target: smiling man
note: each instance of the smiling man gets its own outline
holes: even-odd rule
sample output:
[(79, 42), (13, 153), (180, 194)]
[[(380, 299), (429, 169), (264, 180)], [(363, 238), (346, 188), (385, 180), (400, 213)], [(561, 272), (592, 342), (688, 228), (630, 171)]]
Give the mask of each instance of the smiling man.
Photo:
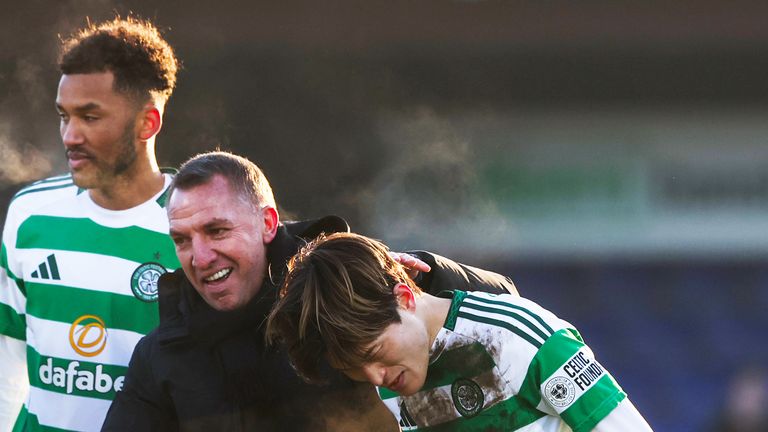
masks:
[(338, 233), (314, 241), (291, 260), (279, 302), (268, 320), (268, 338), (282, 340), (297, 371), (309, 381), (321, 379), (317, 358), (323, 358), (353, 380), (369, 382), (379, 387), (379, 394), (405, 430), (583, 432), (647, 432), (651, 429), (610, 374), (599, 364), (574, 327), (529, 300), (507, 294), (493, 294), (452, 290), (439, 297), (423, 292), (389, 256), (386, 247), (378, 241), (350, 233)]
[[(184, 177), (177, 182), (169, 207), (170, 234), (176, 246), (177, 255), (187, 276), (204, 301), (217, 311), (231, 311), (245, 306), (258, 292), (267, 266), (266, 247), (276, 235), (278, 224), (278, 215), (269, 184), (259, 175), (261, 185), (256, 202), (248, 202), (241, 193), (232, 194), (229, 180), (222, 174), (216, 174), (207, 182), (190, 189), (185, 189)], [(228, 206), (221, 206), (221, 197), (232, 196)]]
[[(212, 152), (193, 157), (181, 167), (173, 182), (168, 199), (168, 216), (171, 236), (182, 268), (160, 279), (160, 326), (140, 341), (133, 355), (123, 389), (116, 397), (103, 427), (103, 431), (276, 431), (325, 430), (328, 415), (337, 417), (341, 409), (349, 419), (355, 412), (381, 419), (383, 411), (373, 403), (366, 404), (359, 401), (376, 395), (350, 383), (342, 383), (331, 389), (320, 389), (307, 386), (294, 374), (282, 352), (266, 348), (263, 336), (263, 323), (276, 299), (277, 291), (274, 281), (279, 281), (287, 261), (301, 245), (321, 232), (347, 231), (345, 220), (331, 216), (314, 221), (297, 223), (280, 223), (271, 187), (260, 169), (247, 159), (226, 152)], [(331, 404), (344, 400), (344, 408), (327, 409)], [(388, 423), (376, 420), (383, 431)]]
[(13, 431), (71, 430), (99, 431), (114, 394), (120, 390), (133, 346), (157, 324), (157, 280), (161, 273), (179, 266), (169, 237), (164, 195), (172, 177), (159, 169), (155, 154), (155, 139), (162, 126), (163, 109), (175, 86), (177, 62), (172, 49), (151, 23), (131, 18), (90, 25), (63, 42), (59, 65), (61, 74), (55, 105), (60, 117), (60, 131), (70, 174), (41, 180), (17, 192), (10, 204), (3, 233), (0, 279), (0, 396), (0, 430), (10, 430), (28, 385), (32, 384)]

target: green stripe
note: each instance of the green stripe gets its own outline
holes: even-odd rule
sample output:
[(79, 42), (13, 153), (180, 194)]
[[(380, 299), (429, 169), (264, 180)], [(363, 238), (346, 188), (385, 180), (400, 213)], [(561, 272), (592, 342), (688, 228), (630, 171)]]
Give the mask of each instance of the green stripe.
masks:
[(40, 425), (37, 416), (27, 411), (25, 406), (23, 406), (12, 431), (13, 432), (70, 432), (66, 430), (47, 426)]
[(606, 370), (604, 375), (595, 383), (571, 406), (560, 415), (566, 423), (573, 428), (574, 432), (590, 431), (617, 406), (626, 396), (618, 384)]
[(573, 330), (564, 329), (557, 332), (545, 342), (534, 357), (529, 367), (525, 378), (521, 387), (519, 395), (524, 398), (527, 402), (533, 406), (537, 406), (541, 399), (540, 387), (544, 380), (548, 378), (552, 375), (570, 359), (580, 349), (585, 346), (577, 332)]
[(121, 329), (146, 334), (158, 325), (158, 311), (157, 302), (148, 303), (131, 296), (88, 290), (57, 285), (42, 284), (30, 282), (26, 314), (40, 318), (70, 324), (84, 314), (95, 314), (104, 320), (108, 329)]
[(529, 425), (545, 415), (545, 414), (526, 404), (526, 402), (515, 396), (504, 401), (494, 405), (470, 418), (461, 417), (451, 421), (430, 427), (419, 428), (418, 431), (441, 432), (504, 431), (513, 431)]
[(436, 361), (429, 365), (428, 372), (425, 382), (420, 391), (426, 391), (438, 387), (451, 384), (459, 378), (472, 378), (493, 370), (496, 364), (492, 357), (487, 351), (481, 343), (475, 341), (474, 343), (445, 351), (438, 357)]
[(453, 293), (451, 305), (444, 326), (447, 329), (453, 331), (455, 328), (457, 317), (458, 312), (467, 293), (456, 289)]
[(531, 344), (538, 349), (542, 346), (542, 343), (535, 339), (519, 328), (508, 322), (470, 314), (465, 311), (461, 311), (458, 316), (469, 320), (503, 328), (514, 333)]
[(397, 393), (392, 391), (385, 387), (377, 387), (379, 394), (380, 399), (384, 400), (394, 398), (399, 396)]
[(15, 194), (11, 201), (12, 202), (18, 198), (24, 195), (31, 193), (40, 192), (50, 190), (60, 189), (69, 187), (73, 186), (73, 182), (69, 182), (64, 184), (60, 185), (44, 187), (39, 187), (31, 186), (27, 189), (22, 190)]
[(542, 339), (542, 342), (546, 340), (552, 333), (548, 334), (544, 333), (541, 329), (524, 317), (516, 313), (500, 308), (483, 306), (469, 303), (466, 303), (462, 306), (467, 309), (471, 309), (486, 312), (503, 315), (519, 322), (528, 328)]
[(173, 243), (168, 235), (134, 226), (122, 228), (104, 227), (87, 218), (69, 218), (46, 216), (32, 216), (23, 222), (18, 231), (17, 248), (35, 248), (81, 252), (117, 257), (141, 263), (150, 262), (157, 262), (168, 268), (174, 269), (179, 266)]
[(508, 302), (497, 300), (493, 300), (478, 296), (471, 296), (472, 299), (476, 301), (481, 302), (488, 304), (499, 305), (523, 311), (533, 317), (537, 321), (548, 331), (550, 335), (554, 333), (554, 331), (539, 315), (532, 312), (526, 308)]
[[(120, 377), (124, 377), (127, 371), (127, 367), (101, 364), (82, 361), (76, 361), (42, 356), (35, 350), (28, 346), (27, 355), (29, 368), (28, 373), (31, 386), (60, 394), (67, 394), (105, 400), (111, 400), (115, 398), (114, 381)], [(66, 372), (72, 363), (79, 363), (71, 369), (77, 373), (72, 375), (71, 388), (67, 388), (68, 377)], [(94, 389), (98, 385), (108, 386), (109, 390), (103, 393)], [(78, 388), (78, 383), (94, 390), (86, 390)], [(46, 380), (50, 382), (45, 384), (42, 380), (41, 375), (45, 375)]]
[(25, 315), (17, 313), (15, 309), (6, 304), (0, 303), (0, 334), (12, 337), (22, 341), (26, 340), (26, 328)]

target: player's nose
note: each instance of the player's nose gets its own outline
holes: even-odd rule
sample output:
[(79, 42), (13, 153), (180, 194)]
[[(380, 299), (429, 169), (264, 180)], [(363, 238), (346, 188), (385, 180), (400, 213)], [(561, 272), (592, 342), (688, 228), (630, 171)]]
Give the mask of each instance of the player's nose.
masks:
[(369, 382), (377, 386), (383, 386), (385, 383), (386, 370), (385, 368), (375, 364), (367, 364), (362, 367), (364, 375)]
[(203, 239), (192, 239), (192, 265), (197, 268), (203, 269), (209, 267), (215, 260), (217, 255), (214, 249)]

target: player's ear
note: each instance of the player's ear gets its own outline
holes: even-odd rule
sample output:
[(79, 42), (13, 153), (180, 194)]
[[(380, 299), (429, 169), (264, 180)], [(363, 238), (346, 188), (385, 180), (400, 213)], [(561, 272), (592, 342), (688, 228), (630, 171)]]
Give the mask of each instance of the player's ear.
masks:
[(415, 302), (415, 295), (412, 289), (407, 285), (403, 283), (397, 283), (393, 288), (393, 293), (397, 300), (399, 307), (409, 311), (415, 310), (416, 303)]
[(144, 141), (151, 139), (154, 136), (160, 131), (162, 124), (162, 116), (158, 108), (153, 105), (155, 104), (148, 104), (143, 107), (140, 113), (139, 126), (139, 130), (138, 134), (140, 139)]
[(279, 217), (278, 213), (276, 209), (270, 206), (266, 206), (261, 210), (263, 221), (263, 230), (262, 235), (264, 243), (267, 244), (271, 242), (274, 238), (276, 234), (279, 223)]

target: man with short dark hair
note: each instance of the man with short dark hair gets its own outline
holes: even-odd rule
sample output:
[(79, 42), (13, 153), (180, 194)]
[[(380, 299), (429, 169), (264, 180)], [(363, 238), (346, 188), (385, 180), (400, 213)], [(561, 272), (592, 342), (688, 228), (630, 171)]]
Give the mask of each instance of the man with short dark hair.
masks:
[(507, 294), (500, 295), (456, 290), (436, 296), (423, 292), (389, 256), (387, 248), (376, 240), (350, 233), (337, 233), (317, 240), (300, 251), (289, 264), (281, 298), (269, 318), (267, 337), (282, 340), (299, 374), (314, 382), (322, 376), (317, 367), (319, 357), (354, 380), (373, 383), (404, 430), (507, 431), (646, 432), (651, 429), (610, 374), (599, 364), (574, 327), (529, 300)]
[[(103, 431), (358, 431), (397, 430), (397, 425), (369, 384), (356, 384), (327, 368), (329, 385), (322, 387), (306, 385), (293, 371), (284, 352), (274, 347), (266, 347), (264, 335), (265, 321), (275, 301), (287, 262), (301, 246), (321, 233), (346, 232), (349, 228), (344, 220), (333, 216), (301, 223), (280, 222), (271, 188), (259, 168), (246, 159), (225, 152), (212, 152), (194, 157), (182, 165), (172, 185), (167, 208), (171, 234), (182, 269), (162, 276), (159, 283), (161, 316), (159, 327), (140, 341), (131, 360), (123, 389), (115, 398), (104, 425)], [(455, 283), (495, 292), (516, 290), (507, 278), (454, 263), (437, 256), (424, 253), (418, 256), (432, 265), (428, 277), (444, 286)]]
[[(0, 392), (17, 400), (0, 404), (0, 430), (11, 429), (28, 381), (31, 388), (13, 429), (17, 431), (58, 430), (96, 431), (100, 428), (114, 394), (120, 390), (133, 346), (157, 324), (157, 277), (178, 266), (165, 215), (165, 193), (172, 177), (159, 169), (155, 154), (155, 139), (162, 126), (163, 109), (175, 86), (178, 63), (172, 49), (151, 23), (134, 18), (116, 19), (99, 24), (90, 24), (63, 42), (59, 65), (61, 74), (56, 101), (62, 139), (71, 174), (41, 180), (19, 191), (10, 204), (4, 228), (0, 266)], [(28, 378), (24, 377), (25, 356)]]

